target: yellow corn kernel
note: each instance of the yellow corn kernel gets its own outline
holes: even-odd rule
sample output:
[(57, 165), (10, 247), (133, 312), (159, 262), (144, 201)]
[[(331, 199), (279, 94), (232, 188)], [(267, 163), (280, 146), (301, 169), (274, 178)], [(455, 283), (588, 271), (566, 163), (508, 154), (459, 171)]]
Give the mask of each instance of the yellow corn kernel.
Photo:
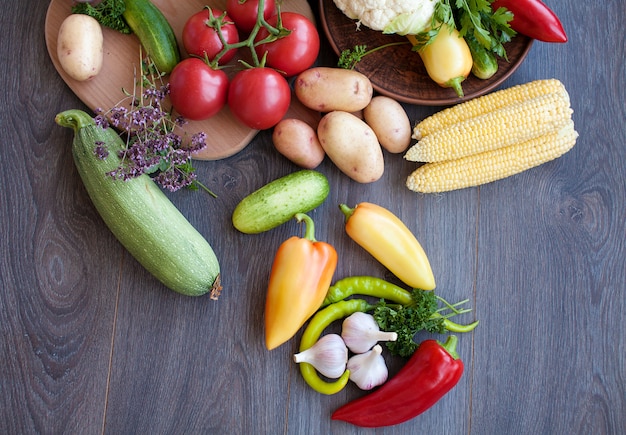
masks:
[(562, 83), (556, 79), (546, 79), (544, 80), (537, 80), (514, 86), (475, 98), (448, 108), (434, 114), (424, 119), (420, 122), (416, 124), (413, 130), (413, 139), (420, 140), (424, 137), (436, 131), (453, 124), (503, 107), (518, 102), (550, 93), (567, 93)]
[(551, 93), (518, 102), (454, 124), (437, 131), (425, 137), (410, 148), (405, 155), (406, 160), (422, 162), (434, 162), (454, 159), (518, 143), (543, 135), (560, 128), (571, 119), (572, 112), (569, 99), (566, 93)]
[(524, 171), (557, 158), (571, 149), (575, 144), (578, 134), (574, 128), (574, 123), (570, 120), (567, 125), (558, 130), (525, 142), (465, 157), (459, 159), (433, 163), (427, 163), (418, 168), (407, 178), (406, 185), (412, 191), (424, 193), (444, 192), (469, 187), (477, 186), (504, 178)]

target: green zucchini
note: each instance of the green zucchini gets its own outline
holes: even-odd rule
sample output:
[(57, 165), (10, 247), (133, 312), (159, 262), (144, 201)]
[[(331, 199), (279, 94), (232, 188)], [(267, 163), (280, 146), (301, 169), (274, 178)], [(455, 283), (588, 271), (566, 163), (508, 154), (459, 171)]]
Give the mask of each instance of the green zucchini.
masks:
[(180, 60), (180, 52), (174, 32), (168, 21), (161, 11), (149, 0), (125, 0), (125, 10), (123, 13), (123, 17), (131, 29), (137, 36), (145, 50), (161, 73), (169, 74)]
[(471, 53), (473, 63), (471, 71), (473, 75), (480, 79), (489, 79), (499, 70), (498, 62), (494, 53), (479, 43), (473, 35), (466, 35), (465, 38)]
[[(56, 115), (55, 123), (74, 130), (72, 150), (74, 161), (88, 194), (100, 215), (108, 227), (132, 256), (167, 287), (179, 293), (190, 296), (199, 296), (211, 291), (212, 297), (217, 297), (221, 288), (219, 262), (212, 248), (206, 240), (178, 210), (149, 176), (144, 175), (125, 181), (113, 179), (106, 173), (119, 167), (120, 161), (117, 153), (125, 144), (113, 128), (104, 129), (98, 126), (88, 114), (80, 110), (67, 110)], [(105, 159), (99, 159), (94, 151), (95, 145), (98, 141), (105, 142), (109, 153)]]
[(300, 170), (277, 179), (269, 183), (245, 197), (236, 207), (232, 216), (232, 221), (235, 228), (244, 233), (253, 234), (270, 230), (290, 220), (298, 213), (305, 213), (315, 208), (324, 202), (329, 193), (330, 188), (326, 176), (319, 172), (312, 170)]

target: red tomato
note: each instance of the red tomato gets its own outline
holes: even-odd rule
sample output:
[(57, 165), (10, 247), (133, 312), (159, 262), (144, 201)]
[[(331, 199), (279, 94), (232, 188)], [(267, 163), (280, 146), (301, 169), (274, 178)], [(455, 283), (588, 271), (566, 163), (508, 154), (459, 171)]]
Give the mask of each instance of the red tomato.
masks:
[[(238, 29), (243, 33), (249, 34), (256, 24), (258, 12), (258, 0), (227, 0), (226, 10), (228, 14), (233, 20)], [(263, 11), (265, 20), (275, 14), (275, 0), (265, 0)]]
[[(316, 60), (320, 49), (320, 37), (315, 25), (305, 16), (297, 13), (289, 12), (281, 12), (283, 27), (292, 32), (286, 36), (269, 43), (261, 44), (255, 47), (259, 59), (267, 52), (266, 65), (283, 72), (288, 77), (296, 75), (312, 66)], [(266, 28), (261, 28), (254, 42), (260, 41), (270, 35)], [(278, 17), (275, 15), (268, 20), (269, 25), (276, 26)]]
[[(215, 28), (211, 27), (209, 23), (210, 16), (209, 9), (203, 8), (202, 10), (194, 14), (187, 19), (182, 32), (182, 39), (183, 45), (188, 54), (204, 58), (206, 53), (210, 62), (214, 60), (216, 56), (224, 47)], [(234, 44), (240, 41), (237, 28), (231, 18), (227, 15), (222, 18), (221, 32), (228, 44)], [(233, 58), (236, 53), (236, 49), (229, 50), (220, 58), (218, 63), (222, 65), (227, 63)], [(219, 19), (223, 13), (221, 9), (210, 8), (215, 19)]]
[(231, 81), (228, 98), (228, 104), (234, 116), (247, 126), (251, 128), (261, 130), (270, 128), (277, 124), (284, 116), (289, 108), (291, 100), (291, 91), (286, 78), (271, 68), (258, 67), (243, 70), (237, 73)]
[(227, 102), (229, 85), (226, 73), (222, 70), (214, 70), (203, 61), (197, 58), (188, 58), (178, 63), (169, 76), (170, 98), (173, 107), (182, 116), (190, 120), (200, 120), (207, 119), (219, 112)]

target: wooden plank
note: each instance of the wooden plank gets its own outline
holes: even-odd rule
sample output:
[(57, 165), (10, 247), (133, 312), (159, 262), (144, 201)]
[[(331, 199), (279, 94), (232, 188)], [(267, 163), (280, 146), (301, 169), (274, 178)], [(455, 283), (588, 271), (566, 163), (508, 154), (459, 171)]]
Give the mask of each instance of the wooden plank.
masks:
[[(71, 132), (52, 123), (56, 112), (84, 105), (67, 89), (47, 56), (43, 30), (48, 2), (38, 2), (38, 8), (23, 2), (0, 10), (6, 33), (20, 37), (2, 39), (4, 93), (0, 94), (1, 183), (0, 206), (0, 348), (3, 356), (0, 382), (0, 433), (17, 434), (44, 433), (316, 433), (355, 434), (367, 432), (329, 419), (330, 412), (361, 393), (352, 386), (334, 396), (322, 396), (306, 387), (290, 357), (297, 347), (299, 337), (269, 353), (263, 346), (263, 307), (271, 257), (283, 239), (302, 231), (294, 221), (262, 235), (246, 236), (234, 231), (229, 216), (243, 195), (297, 168), (274, 151), (269, 132), (261, 132), (243, 152), (219, 161), (197, 162), (199, 178), (219, 195), (217, 200), (198, 192), (179, 192), (169, 197), (212, 244), (221, 259), (225, 289), (219, 301), (184, 298), (164, 288), (127, 255), (100, 220), (85, 193), (69, 155)], [(459, 348), (467, 369), (458, 387), (423, 415), (400, 426), (375, 431), (383, 434), (446, 433), (588, 433), (612, 435), (626, 433), (625, 333), (622, 327), (625, 307), (626, 150), (622, 138), (626, 136), (623, 77), (624, 44), (589, 44), (618, 33), (623, 10), (612, 3), (603, 9), (566, 0), (551, 3), (571, 37), (567, 44), (535, 43), (529, 56), (507, 85), (548, 77), (559, 77), (570, 91), (575, 123), (581, 135), (575, 148), (559, 160), (491, 185), (438, 195), (416, 195), (401, 185), (414, 164), (386, 154), (388, 167), (382, 181), (363, 186), (347, 179), (327, 160), (318, 168), (332, 181), (329, 199), (313, 213), (320, 239), (334, 243), (341, 257), (336, 277), (365, 273), (387, 276), (384, 269), (346, 238), (337, 204), (371, 200), (396, 211), (420, 239), (431, 260), (441, 294), (452, 301), (469, 297), (474, 312), (458, 320), (481, 320), (474, 334), (459, 336)], [(426, 107), (408, 107), (413, 121), (436, 110)], [(398, 370), (402, 361), (388, 358), (392, 373)]]
[(3, 192), (0, 209), (2, 227), (0, 297), (0, 350), (3, 354), (0, 381), (0, 433), (59, 433), (68, 432), (99, 433), (102, 428), (117, 297), (120, 261), (124, 252), (95, 211), (79, 179), (71, 157), (72, 132), (55, 125), (51, 108), (79, 105), (78, 99), (63, 90), (60, 80), (50, 79), (51, 89), (42, 92), (37, 76), (31, 74), (27, 62), (38, 63), (33, 52), (16, 71), (21, 76), (19, 88), (5, 88), (17, 119), (3, 115), (2, 126), (16, 121), (17, 129), (3, 132), (2, 177)]
[[(244, 158), (236, 156), (223, 163), (212, 162), (199, 167), (199, 175), (210, 181), (211, 187), (219, 195), (217, 199), (192, 193), (172, 196), (174, 201), (211, 243), (221, 260), (224, 290), (218, 301), (180, 297), (152, 282), (149, 275), (128, 269), (128, 282), (122, 285), (120, 308), (106, 425), (108, 433), (117, 433), (133, 426), (149, 432), (174, 431), (212, 433), (226, 429), (239, 433), (251, 433), (261, 428), (270, 428), (285, 415), (284, 383), (290, 364), (290, 358), (268, 357), (263, 344), (263, 308), (265, 295), (265, 282), (270, 266), (268, 259), (282, 239), (297, 228), (294, 223), (265, 234), (252, 236), (236, 233), (225, 210), (232, 210), (243, 191), (257, 188), (278, 173), (287, 173), (291, 168), (275, 160), (266, 166), (265, 150), (260, 145)], [(279, 406), (258, 406), (271, 398)], [(138, 378), (129, 384), (127, 373), (134, 373)], [(167, 406), (159, 399), (175, 401)], [(138, 276), (142, 285), (136, 286)]]
[[(477, 396), (473, 402), (473, 422), (478, 432), (587, 433), (619, 434), (625, 424), (623, 411), (626, 407), (623, 354), (618, 343), (624, 343), (624, 331), (614, 326), (622, 321), (626, 300), (623, 295), (624, 285), (616, 282), (623, 279), (626, 254), (624, 243), (626, 216), (623, 205), (626, 192), (624, 165), (618, 149), (603, 142), (602, 132), (582, 127), (582, 139), (572, 151), (556, 161), (482, 189), (478, 280), (486, 284), (477, 288), (479, 317), (498, 334), (483, 334), (478, 330), (475, 339), (475, 389)], [(594, 112), (596, 118), (611, 117), (605, 107), (593, 105), (593, 90), (577, 91), (570, 86), (575, 123), (585, 126), (584, 114)], [(507, 255), (501, 257), (491, 255), (494, 246)], [(540, 55), (549, 57), (553, 49), (547, 49)]]

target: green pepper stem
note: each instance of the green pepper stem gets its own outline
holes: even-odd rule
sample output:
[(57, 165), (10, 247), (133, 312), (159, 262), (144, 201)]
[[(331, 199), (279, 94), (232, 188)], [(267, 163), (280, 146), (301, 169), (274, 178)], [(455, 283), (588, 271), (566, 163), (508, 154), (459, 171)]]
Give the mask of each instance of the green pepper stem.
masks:
[(351, 208), (345, 204), (340, 204), (339, 207), (341, 211), (345, 216), (345, 219), (347, 222), (350, 217), (351, 217), (355, 210), (354, 208)]
[(304, 221), (306, 227), (305, 231), (304, 238), (312, 242), (316, 242), (315, 235), (315, 227), (313, 219), (305, 213), (297, 213), (295, 216), (298, 222)]
[(465, 76), (458, 76), (447, 81), (444, 85), (453, 89), (459, 98), (463, 98), (464, 94), (463, 89), (461, 83), (465, 80)]
[(459, 359), (459, 355), (456, 350), (456, 346), (458, 341), (457, 337), (453, 335), (449, 335), (444, 343), (438, 342), (440, 346), (448, 352), (452, 357), (452, 358), (456, 360)]

